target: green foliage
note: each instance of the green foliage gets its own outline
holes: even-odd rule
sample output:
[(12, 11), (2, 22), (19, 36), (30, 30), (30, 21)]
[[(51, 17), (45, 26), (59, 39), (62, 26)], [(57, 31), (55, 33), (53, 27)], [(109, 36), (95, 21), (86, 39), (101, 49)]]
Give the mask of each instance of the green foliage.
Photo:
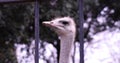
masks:
[(26, 4), (8, 4), (0, 5), (0, 63), (17, 63), (16, 57), (15, 56), (14, 43), (26, 43), (30, 41), (29, 39), (30, 39), (32, 35), (33, 37), (34, 32), (33, 34), (33, 17), (35, 17), (31, 14), (33, 14), (32, 10), (29, 9), (32, 9), (33, 5), (32, 7), (32, 3), (28, 3)]
[(8, 47), (4, 48), (0, 48), (0, 63), (17, 63), (17, 61), (15, 56), (15, 52), (11, 47)]
[[(22, 42), (18, 40), (19, 38), (23, 39), (25, 38), (26, 39), (27, 39), (28, 33), (26, 31), (30, 28), (26, 28), (31, 24), (29, 23), (33, 23), (33, 16), (31, 14), (31, 10), (29, 9), (29, 5), (27, 4), (28, 5), (22, 4), (11, 4), (7, 5), (2, 5), (0, 6), (1, 10), (0, 9), (1, 14), (0, 21), (0, 26), (1, 30), (0, 28), (1, 35), (0, 38), (1, 42), (5, 43), (5, 41), (12, 41), (13, 43), (16, 42)], [(25, 37), (23, 38), (21, 37)]]

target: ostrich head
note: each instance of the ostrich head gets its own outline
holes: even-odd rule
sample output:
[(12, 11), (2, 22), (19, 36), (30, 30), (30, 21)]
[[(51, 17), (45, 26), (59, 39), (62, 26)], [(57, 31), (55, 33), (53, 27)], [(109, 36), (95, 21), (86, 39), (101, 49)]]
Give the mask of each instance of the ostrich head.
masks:
[(76, 32), (75, 23), (72, 18), (68, 17), (65, 17), (61, 18), (57, 18), (50, 21), (46, 21), (42, 23), (44, 24), (48, 27), (49, 27), (55, 31), (59, 36), (73, 35), (75, 35)]
[(60, 18), (57, 18), (50, 21), (46, 21), (42, 23), (47, 26), (57, 33), (60, 38), (60, 56), (59, 63), (69, 63), (70, 60), (71, 50), (73, 46), (74, 40), (75, 40), (76, 30), (75, 23), (73, 19), (69, 17), (64, 17)]

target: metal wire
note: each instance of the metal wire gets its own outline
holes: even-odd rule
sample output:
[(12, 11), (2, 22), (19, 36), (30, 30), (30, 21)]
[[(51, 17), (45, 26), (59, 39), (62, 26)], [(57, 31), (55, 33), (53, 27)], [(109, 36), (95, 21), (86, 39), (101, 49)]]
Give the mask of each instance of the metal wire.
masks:
[(79, 49), (80, 53), (80, 63), (84, 63), (84, 37), (83, 24), (84, 20), (83, 11), (83, 0), (78, 0), (79, 13), (79, 20), (80, 26), (79, 31), (80, 37), (79, 35), (80, 43), (80, 51)]
[(37, 0), (35, 2), (35, 63), (39, 63), (39, 50), (38, 52), (39, 46), (39, 4)]

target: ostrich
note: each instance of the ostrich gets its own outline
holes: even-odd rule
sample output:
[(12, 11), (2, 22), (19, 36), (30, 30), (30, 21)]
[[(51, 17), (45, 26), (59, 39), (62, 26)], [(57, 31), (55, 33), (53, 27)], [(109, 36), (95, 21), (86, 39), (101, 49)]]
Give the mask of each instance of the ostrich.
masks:
[(44, 25), (50, 28), (54, 31), (55, 31), (55, 34), (56, 32), (59, 37), (60, 39), (60, 52), (59, 63), (69, 63), (71, 55), (71, 51), (73, 46), (76, 34), (76, 30), (75, 23), (73, 19), (69, 17), (63, 17), (61, 18), (57, 18), (50, 21), (47, 21), (43, 22)]

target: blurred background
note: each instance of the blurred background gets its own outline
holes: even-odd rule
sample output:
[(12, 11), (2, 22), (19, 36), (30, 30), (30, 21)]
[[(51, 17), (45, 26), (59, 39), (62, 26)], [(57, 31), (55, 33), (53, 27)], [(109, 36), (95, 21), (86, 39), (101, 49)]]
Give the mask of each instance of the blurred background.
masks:
[[(84, 49), (85, 57), (85, 63), (120, 63), (120, 16), (120, 0), (84, 0), (84, 39), (85, 45)], [(28, 3), (0, 4), (0, 63), (34, 63), (34, 39), (35, 41), (34, 32), (34, 3), (32, 2)], [(78, 4), (77, 0), (40, 0), (39, 4), (40, 12), (39, 10), (40, 15), (39, 19), (40, 23), (40, 33), (39, 52), (39, 63), (58, 63), (59, 51), (60, 50), (59, 43), (59, 39), (55, 33), (50, 29), (41, 24), (44, 21), (50, 20), (56, 18), (56, 17), (60, 17), (69, 16), (73, 18), (77, 25), (76, 24), (77, 29), (79, 29), (79, 25), (78, 8)], [(79, 31), (77, 31), (77, 34), (75, 43), (74, 48), (73, 61), (70, 62), (72, 63), (79, 63), (79, 44)]]

